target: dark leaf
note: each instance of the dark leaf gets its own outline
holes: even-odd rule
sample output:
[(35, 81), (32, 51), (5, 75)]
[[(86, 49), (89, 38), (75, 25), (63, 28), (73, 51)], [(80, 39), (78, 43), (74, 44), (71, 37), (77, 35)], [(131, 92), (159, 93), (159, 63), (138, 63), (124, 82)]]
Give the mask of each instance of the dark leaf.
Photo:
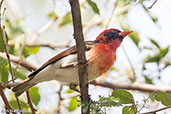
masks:
[(122, 114), (134, 114), (133, 106), (124, 106), (122, 110)]
[(114, 98), (119, 98), (121, 103), (124, 104), (130, 104), (134, 102), (134, 100), (133, 95), (129, 92), (125, 90), (121, 89), (116, 89), (118, 90), (114, 90), (112, 93), (112, 96), (116, 97)]
[(87, 0), (88, 3), (91, 7), (95, 13), (99, 14), (99, 10), (96, 4), (96, 3), (91, 0)]
[(7, 82), (8, 80), (8, 75), (9, 73), (7, 69), (6, 70), (6, 66), (8, 63), (2, 58), (0, 58), (0, 82)]
[(158, 53), (156, 55), (152, 56), (148, 56), (145, 61), (145, 63), (153, 62), (157, 62), (157, 63), (164, 57), (165, 57), (168, 52), (169, 48), (169, 46), (163, 49), (160, 49)]
[[(3, 41), (1, 37), (1, 34), (0, 37), (0, 52), (4, 52), (4, 46)], [(6, 34), (6, 39), (7, 43), (6, 41), (7, 44), (9, 39), (7, 33)], [(2, 34), (3, 34), (3, 30), (1, 29)]]
[(160, 48), (159, 44), (155, 41), (156, 40), (150, 39), (151, 43), (155, 45), (156, 47), (160, 49)]
[(148, 76), (144, 76), (145, 79), (145, 83), (150, 84), (154, 84), (152, 80), (152, 78), (151, 80)]
[(155, 94), (155, 98), (157, 101), (161, 101), (163, 105), (169, 106), (170, 104), (171, 106), (171, 94), (169, 94), (164, 92), (160, 92)]

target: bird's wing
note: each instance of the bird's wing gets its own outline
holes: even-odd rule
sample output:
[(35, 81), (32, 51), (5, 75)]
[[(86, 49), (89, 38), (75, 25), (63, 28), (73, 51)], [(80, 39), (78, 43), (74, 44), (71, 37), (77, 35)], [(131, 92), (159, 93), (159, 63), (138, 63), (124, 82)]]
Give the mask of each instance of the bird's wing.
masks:
[[(37, 74), (49, 65), (52, 64), (53, 64), (57, 61), (69, 55), (76, 54), (77, 53), (76, 48), (76, 46), (74, 46), (58, 54), (50, 59), (46, 62), (39, 68), (28, 76), (29, 77), (35, 76)], [(89, 51), (91, 48), (92, 50), (92, 48), (96, 42), (92, 41), (86, 41), (85, 43), (86, 47), (86, 51)], [(71, 66), (71, 65), (72, 64), (68, 65)], [(69, 66), (64, 66), (67, 67)]]

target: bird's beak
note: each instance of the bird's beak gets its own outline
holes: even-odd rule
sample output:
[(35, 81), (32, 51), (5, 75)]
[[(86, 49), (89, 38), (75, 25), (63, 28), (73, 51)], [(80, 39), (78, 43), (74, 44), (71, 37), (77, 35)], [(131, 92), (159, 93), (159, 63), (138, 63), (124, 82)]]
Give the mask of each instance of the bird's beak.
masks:
[(123, 37), (124, 37), (133, 32), (134, 31), (122, 31), (124, 32), (120, 32), (119, 35)]

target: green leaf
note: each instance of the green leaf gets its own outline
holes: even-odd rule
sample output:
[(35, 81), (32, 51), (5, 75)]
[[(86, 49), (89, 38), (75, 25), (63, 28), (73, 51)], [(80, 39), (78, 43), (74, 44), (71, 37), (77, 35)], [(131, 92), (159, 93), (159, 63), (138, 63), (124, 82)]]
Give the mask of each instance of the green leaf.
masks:
[(155, 94), (155, 98), (157, 101), (161, 101), (162, 104), (166, 106), (170, 106), (171, 104), (171, 94), (169, 94), (164, 92), (160, 92)]
[(10, 22), (8, 18), (6, 18), (6, 22), (12, 35), (14, 36), (12, 37), (16, 37), (24, 33), (24, 31), (22, 25), (22, 19), (19, 19), (15, 21), (11, 22)]
[(151, 80), (148, 76), (144, 76), (145, 82), (145, 83), (150, 84), (154, 84), (152, 80), (152, 78)]
[(49, 18), (56, 20), (58, 19), (58, 17), (55, 12), (49, 12), (48, 15)]
[(160, 50), (159, 55), (160, 59), (161, 58), (165, 57), (169, 50), (169, 46), (165, 48)]
[(69, 103), (68, 110), (71, 111), (75, 110), (78, 106), (78, 102), (76, 97), (72, 97)]
[[(136, 46), (138, 47), (139, 41), (140, 43), (139, 33), (135, 31), (130, 34), (129, 35), (129, 36)], [(132, 30), (131, 29), (131, 28), (128, 24), (124, 23), (121, 21), (120, 22), (121, 26), (124, 31)]]
[[(14, 109), (18, 109), (18, 107), (19, 109), (18, 104), (16, 100), (12, 100), (9, 102)], [(25, 102), (20, 100), (21, 106), (23, 108), (27, 108), (27, 103), (25, 103)]]
[(99, 10), (96, 4), (96, 3), (91, 0), (87, 0), (88, 3), (91, 7), (95, 13), (99, 14)]
[(152, 15), (149, 11), (150, 10), (146, 8), (148, 7), (144, 6), (144, 4), (141, 4), (144, 9), (149, 17), (150, 17), (153, 22), (156, 23), (158, 20), (158, 18)]
[[(1, 33), (0, 36), (0, 52), (4, 52), (4, 45), (3, 41), (1, 37)], [(6, 38), (7, 44), (9, 39), (7, 34), (7, 32), (6, 34)], [(3, 30), (1, 29), (2, 34), (3, 34)]]
[(40, 48), (41, 47), (25, 47), (24, 50), (23, 55), (26, 57), (32, 54), (34, 54), (38, 52)]
[(169, 46), (163, 49), (160, 49), (158, 53), (156, 55), (152, 56), (148, 56), (145, 61), (145, 63), (153, 62), (157, 62), (157, 63), (164, 57), (165, 57), (169, 50)]
[(137, 47), (140, 41), (139, 34), (138, 32), (134, 32), (129, 35), (132, 40), (135, 44)]
[[(13, 68), (14, 76), (23, 80), (27, 78), (26, 73), (24, 71), (17, 69)], [(7, 64), (6, 69), (8, 69), (9, 73), (10, 71), (9, 64), (8, 66)]]
[(59, 27), (61, 27), (68, 24), (72, 22), (71, 13), (72, 12), (68, 12), (62, 19), (60, 23), (59, 22)]
[(119, 98), (121, 103), (124, 104), (130, 104), (134, 102), (134, 100), (133, 95), (129, 92), (125, 90), (121, 89), (116, 89), (118, 90), (114, 90), (112, 93), (112, 96), (116, 97), (114, 98)]
[(76, 91), (69, 89), (65, 92), (68, 93), (74, 93)]
[(0, 82), (7, 82), (8, 80), (8, 75), (9, 73), (7, 69), (6, 68), (7, 62), (2, 58), (0, 58)]
[(124, 106), (124, 108), (122, 110), (122, 114), (134, 114), (133, 106)]
[(30, 96), (33, 103), (37, 106), (40, 100), (40, 95), (37, 87), (33, 87), (29, 89), (30, 92)]
[(155, 41), (156, 40), (150, 39), (151, 43), (155, 45), (156, 47), (160, 49), (160, 48), (159, 44)]

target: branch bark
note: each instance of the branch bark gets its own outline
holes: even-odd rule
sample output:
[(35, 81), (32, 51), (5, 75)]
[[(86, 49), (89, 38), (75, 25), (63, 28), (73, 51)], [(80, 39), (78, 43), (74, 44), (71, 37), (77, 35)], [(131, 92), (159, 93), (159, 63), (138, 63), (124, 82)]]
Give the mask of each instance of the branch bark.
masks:
[(146, 92), (164, 92), (171, 93), (171, 87), (158, 87), (154, 85), (141, 83), (128, 84), (112, 83), (105, 81), (100, 81), (94, 80), (96, 81), (92, 81), (91, 84), (104, 87), (114, 89), (123, 89), (132, 90), (136, 90)]
[(0, 82), (0, 95), (5, 105), (6, 111), (7, 114), (10, 114), (11, 111), (13, 114), (17, 114), (14, 112), (14, 110), (9, 103), (4, 93), (2, 84)]
[(28, 103), (31, 109), (32, 114), (36, 114), (35, 111), (36, 111), (33, 106), (30, 95), (29, 90), (27, 90), (26, 93)]
[[(88, 87), (88, 82), (87, 67), (85, 53), (85, 45), (83, 35), (82, 28), (81, 15), (79, 1), (77, 0), (69, 0), (71, 6), (71, 10), (73, 22), (74, 32), (74, 38), (76, 42), (77, 55), (78, 63), (78, 70), (80, 86), (81, 94), (81, 99), (82, 103), (86, 103), (88, 100), (89, 103)], [(90, 104), (88, 103), (87, 104), (81, 105), (81, 110), (82, 114), (90, 114), (89, 108), (85, 112), (85, 108)]]

